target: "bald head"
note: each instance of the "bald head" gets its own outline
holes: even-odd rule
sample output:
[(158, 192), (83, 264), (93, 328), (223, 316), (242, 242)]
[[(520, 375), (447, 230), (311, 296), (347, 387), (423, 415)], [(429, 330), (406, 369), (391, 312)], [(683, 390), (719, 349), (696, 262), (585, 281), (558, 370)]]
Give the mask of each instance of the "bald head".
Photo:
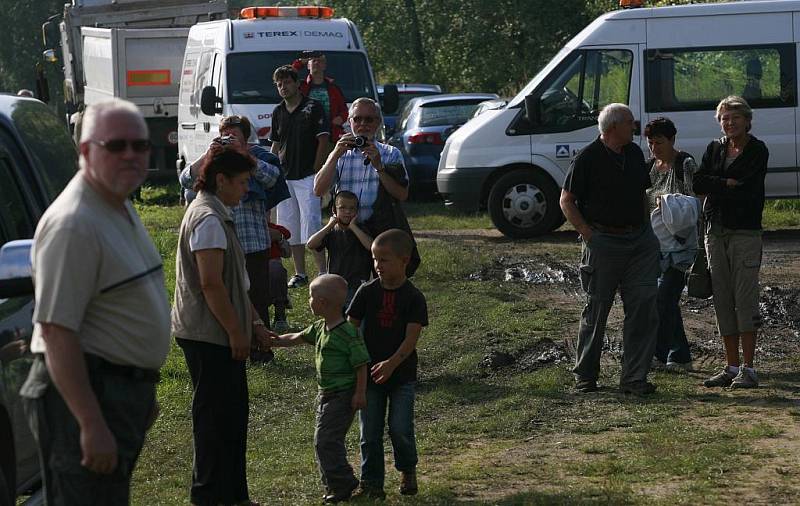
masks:
[(309, 289), (313, 296), (325, 299), (332, 305), (338, 307), (342, 307), (346, 299), (348, 287), (347, 282), (343, 277), (335, 274), (325, 274), (317, 277), (309, 284)]

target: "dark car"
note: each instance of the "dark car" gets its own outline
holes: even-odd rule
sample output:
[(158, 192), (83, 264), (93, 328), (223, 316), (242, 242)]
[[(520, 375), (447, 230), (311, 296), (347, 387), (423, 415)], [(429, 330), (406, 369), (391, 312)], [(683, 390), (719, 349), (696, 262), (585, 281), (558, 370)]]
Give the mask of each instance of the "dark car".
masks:
[[(384, 114), (384, 123), (387, 135), (391, 136), (396, 126), (398, 116), (408, 102), (414, 98), (425, 96), (441, 94), (442, 90), (439, 85), (431, 84), (412, 84), (400, 83), (396, 84), (398, 91), (398, 105), (394, 113), (390, 114)], [(384, 87), (379, 84), (378, 89), (379, 99), (383, 100)]]
[(412, 192), (418, 194), (435, 192), (437, 170), (440, 157), (444, 144), (448, 136), (471, 118), (478, 107), (484, 101), (498, 98), (497, 94), (483, 93), (465, 93), (461, 94), (442, 94), (416, 98), (407, 103), (402, 110), (398, 120), (397, 129), (389, 139), (389, 143), (402, 151), (409, 178)]
[(39, 218), (76, 172), (76, 151), (65, 124), (47, 105), (35, 99), (0, 94), (0, 246), (3, 250), (0, 256), (0, 506), (13, 505), (19, 496), (30, 495), (29, 503), (41, 502), (39, 463), (35, 444), (20, 402), (18, 393), (33, 360), (29, 348), (32, 331), (33, 294), (29, 275), (20, 274), (20, 268), (29, 268), (29, 243), (10, 242), (32, 238)]

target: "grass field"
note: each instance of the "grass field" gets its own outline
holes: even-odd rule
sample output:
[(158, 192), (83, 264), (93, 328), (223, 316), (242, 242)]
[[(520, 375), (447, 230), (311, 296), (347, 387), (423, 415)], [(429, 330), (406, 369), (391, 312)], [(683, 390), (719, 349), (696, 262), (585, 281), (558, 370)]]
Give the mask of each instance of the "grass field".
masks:
[[(579, 308), (533, 297), (525, 285), (471, 280), (467, 278), (504, 251), (460, 242), (426, 239), (419, 242), (423, 262), (414, 282), (427, 296), (431, 322), (419, 343), (420, 373), (416, 421), (420, 462), (420, 496), (404, 498), (397, 494), (398, 477), (387, 456), (387, 504), (448, 504), (454, 502), (512, 504), (708, 504), (736, 499), (731, 483), (748, 478), (766, 457), (783, 461), (787, 423), (796, 427), (800, 412), (788, 397), (800, 373), (787, 371), (779, 385), (744, 399), (699, 391), (696, 378), (656, 373), (659, 393), (645, 400), (608, 393), (591, 396), (574, 395), (568, 365), (561, 363), (533, 370), (501, 369), (493, 373), (480, 366), (488, 349), (512, 351), (528, 348), (545, 338), (559, 340), (576, 329)], [(272, 364), (249, 366), (250, 412), (248, 475), (252, 498), (266, 504), (319, 504), (321, 492), (312, 449), (315, 385), (311, 348), (280, 350)], [(158, 388), (162, 414), (149, 434), (134, 479), (132, 504), (187, 504), (192, 462), (189, 377), (180, 351), (173, 345)], [(174, 255), (182, 209), (176, 204), (171, 188), (145, 188), (139, 210), (162, 255), (171, 299), (174, 283)], [(476, 229), (492, 227), (485, 214), (463, 216), (444, 211), (439, 203), (407, 205), (413, 229)], [(798, 477), (797, 467), (775, 465), (769, 476), (773, 499), (789, 498)], [(797, 202), (771, 201), (765, 220), (773, 226), (799, 226)], [(300, 328), (312, 322), (305, 289), (291, 290), (290, 324)], [(357, 468), (357, 426), (352, 427), (348, 439), (351, 461)], [(602, 381), (611, 384), (618, 374), (618, 365), (604, 368)]]

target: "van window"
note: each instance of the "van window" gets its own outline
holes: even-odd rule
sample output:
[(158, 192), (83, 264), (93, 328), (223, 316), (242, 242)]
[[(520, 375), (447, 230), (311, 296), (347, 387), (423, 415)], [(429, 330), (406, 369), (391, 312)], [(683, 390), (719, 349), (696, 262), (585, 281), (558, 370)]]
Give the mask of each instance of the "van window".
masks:
[(28, 213), (25, 198), (19, 186), (20, 182), (16, 178), (9, 158), (0, 150), (0, 246), (11, 240), (32, 238), (34, 231), (34, 223)]
[(561, 67), (554, 72), (543, 85), (539, 100), (538, 132), (558, 132), (571, 131), (595, 125), (599, 111), (606, 105), (612, 103), (627, 103), (629, 97), (633, 56), (630, 51), (616, 49), (580, 50), (570, 55)]
[[(22, 101), (15, 106), (12, 117), (17, 126), (17, 130), (39, 170), (37, 171), (44, 185), (49, 201), (54, 200), (75, 174), (77, 170), (77, 153), (70, 135), (63, 122), (44, 103), (31, 101)], [(31, 182), (31, 187), (36, 186)]]
[[(289, 65), (297, 58), (299, 51), (277, 51), (267, 52), (232, 53), (228, 56), (227, 75), (228, 103), (255, 103), (276, 104), (282, 101), (272, 80), (275, 69), (283, 65)], [(374, 97), (374, 89), (370, 71), (364, 53), (325, 51), (327, 63), (326, 76), (334, 79), (336, 84), (341, 88), (348, 103), (362, 96)], [(299, 73), (300, 80), (305, 81), (308, 69), (303, 68)]]
[(795, 86), (796, 64), (794, 44), (781, 45), (715, 48), (685, 48), (651, 49), (646, 52), (646, 111), (651, 112), (713, 110), (721, 99), (730, 95), (742, 95), (754, 108), (793, 107), (797, 104)]

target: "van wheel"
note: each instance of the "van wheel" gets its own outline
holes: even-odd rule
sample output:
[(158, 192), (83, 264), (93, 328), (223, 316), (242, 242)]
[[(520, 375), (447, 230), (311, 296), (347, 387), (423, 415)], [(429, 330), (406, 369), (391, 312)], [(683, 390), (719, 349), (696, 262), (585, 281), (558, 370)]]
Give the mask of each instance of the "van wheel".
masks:
[(550, 178), (541, 172), (531, 169), (520, 169), (505, 174), (492, 186), (488, 199), (488, 210), (493, 223), (504, 235), (513, 238), (530, 238), (550, 232), (562, 224), (564, 219), (559, 206), (559, 189)]
[(5, 477), (5, 473), (0, 468), (0, 506), (12, 506), (14, 503), (14, 497)]

